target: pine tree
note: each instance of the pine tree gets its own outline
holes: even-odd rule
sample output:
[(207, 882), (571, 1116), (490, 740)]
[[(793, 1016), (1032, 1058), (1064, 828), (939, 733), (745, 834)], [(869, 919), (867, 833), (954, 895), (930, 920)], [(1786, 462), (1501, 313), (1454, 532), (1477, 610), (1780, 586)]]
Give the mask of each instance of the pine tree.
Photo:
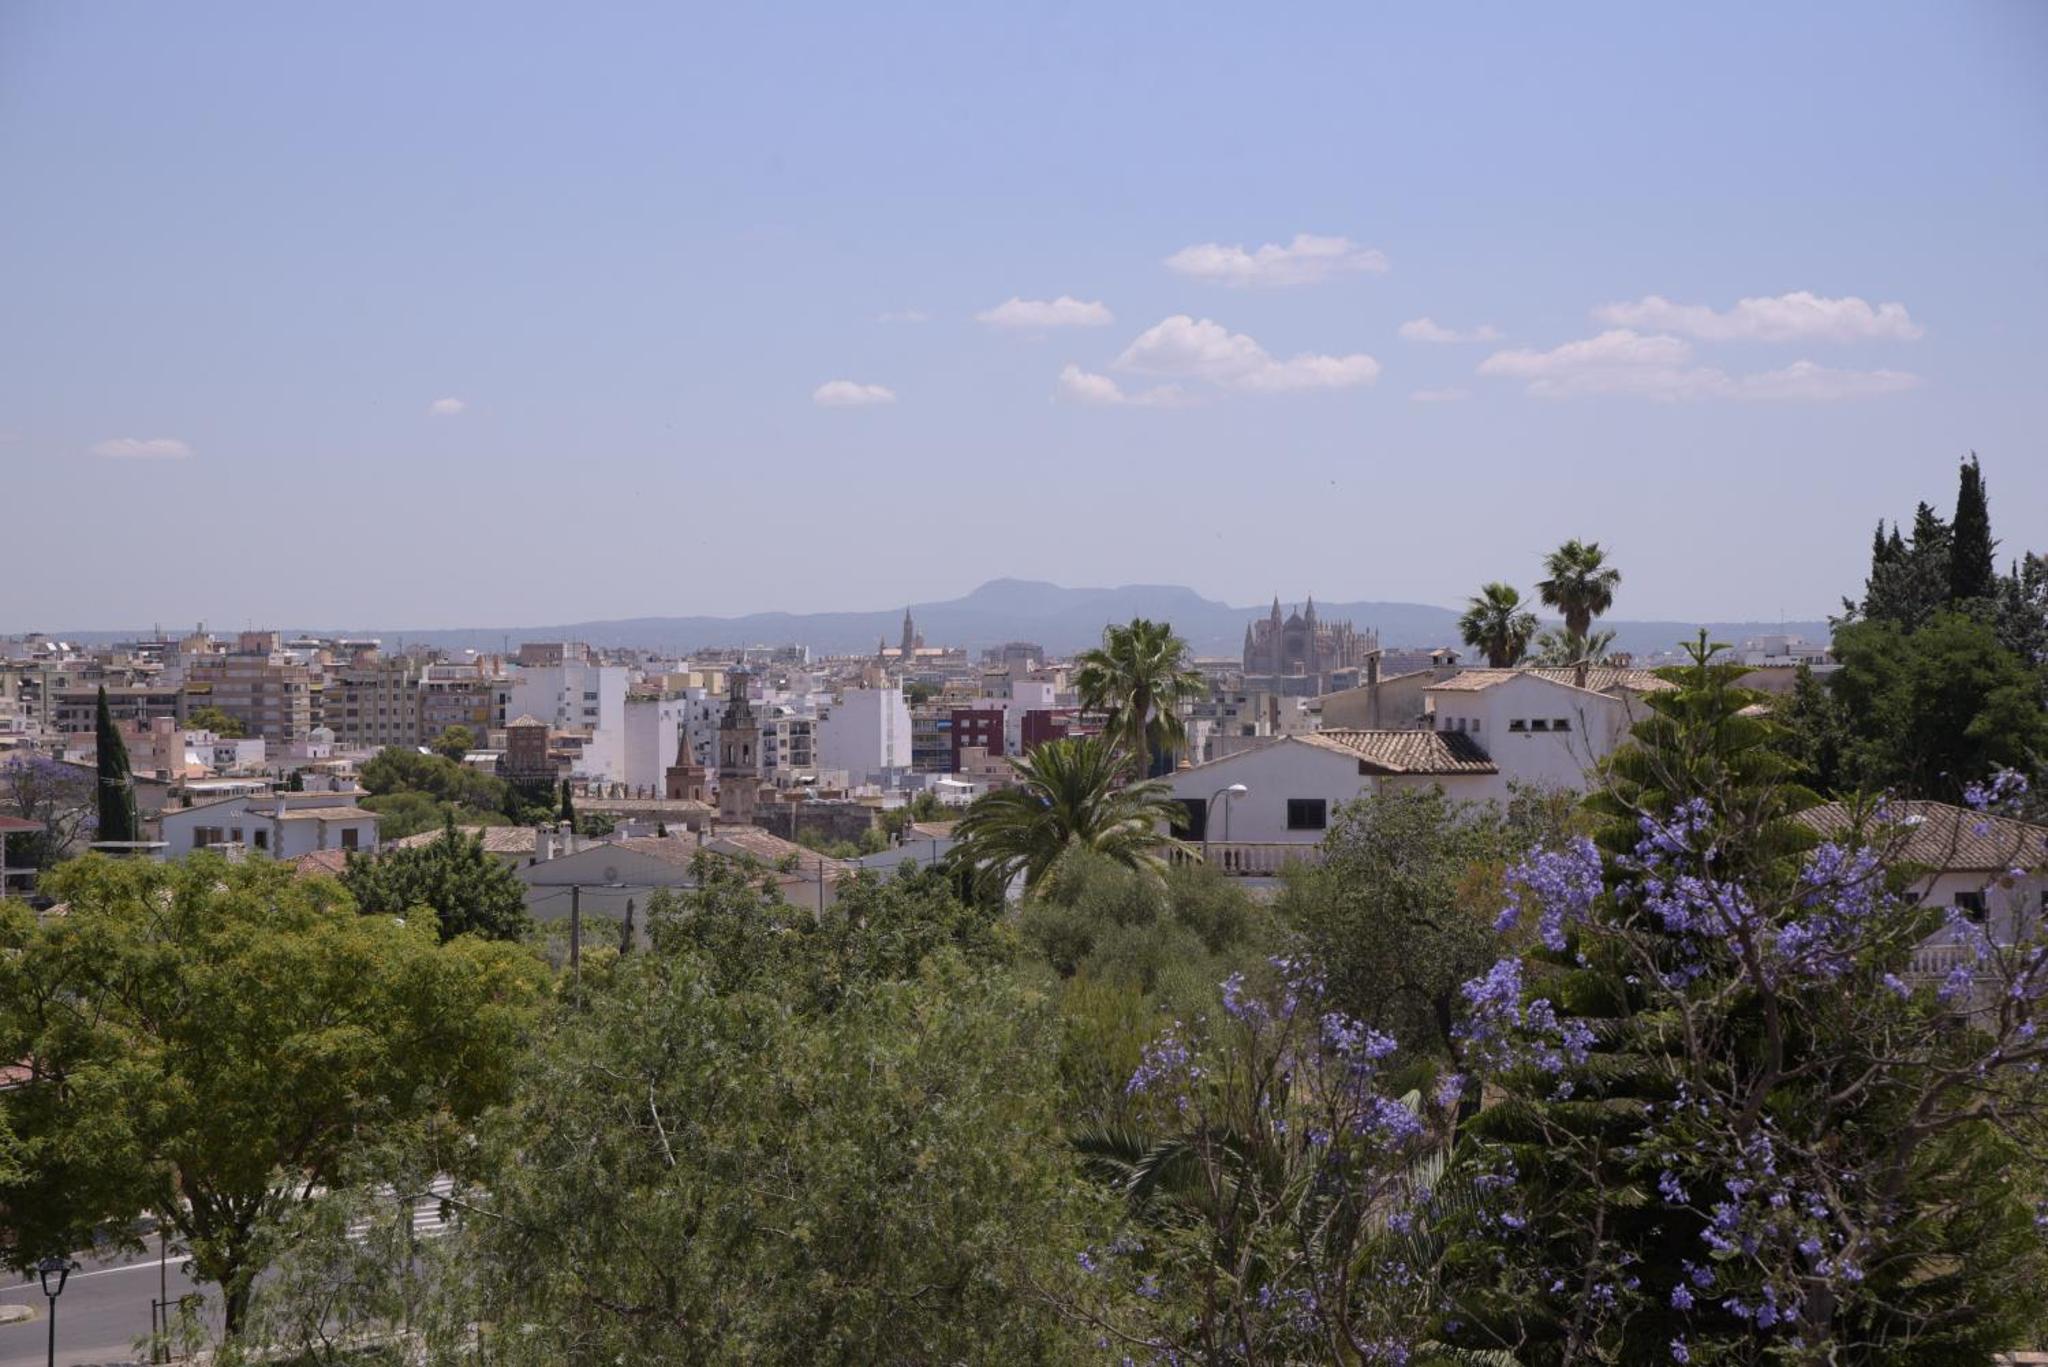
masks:
[(96, 711), (97, 788), (98, 840), (110, 842), (134, 842), (141, 838), (128, 754), (112, 719), (106, 690), (103, 684), (98, 691)]
[(1986, 489), (1974, 452), (1961, 468), (1950, 542), (1949, 565), (1949, 598), (1952, 604), (1992, 599), (1998, 591)]

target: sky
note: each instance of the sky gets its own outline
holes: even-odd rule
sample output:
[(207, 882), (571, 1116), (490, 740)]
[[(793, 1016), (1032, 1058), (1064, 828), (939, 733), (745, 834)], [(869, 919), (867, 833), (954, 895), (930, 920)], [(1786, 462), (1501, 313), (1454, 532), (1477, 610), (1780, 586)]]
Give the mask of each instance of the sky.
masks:
[(1957, 459), (1979, 452), (2005, 552), (2048, 543), (2048, 4), (1057, 5), (1, 4), (0, 25), (0, 631), (180, 626), (486, 627), (646, 615), (874, 608), (953, 596), (999, 575), (1083, 585), (1174, 582), (1231, 602), (1377, 599), (1457, 604), (1488, 579), (1532, 586), (1544, 551), (1567, 537), (1597, 539), (1625, 575), (1613, 613), (1624, 618), (1812, 619), (1860, 588), (1873, 524), (1953, 497)]

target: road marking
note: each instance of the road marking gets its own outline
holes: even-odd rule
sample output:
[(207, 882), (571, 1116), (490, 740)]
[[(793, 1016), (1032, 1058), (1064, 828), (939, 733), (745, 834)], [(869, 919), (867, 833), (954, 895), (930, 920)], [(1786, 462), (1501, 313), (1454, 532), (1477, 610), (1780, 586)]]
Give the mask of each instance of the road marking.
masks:
[[(95, 1277), (138, 1270), (153, 1270), (159, 1268), (159, 1263), (143, 1261), (120, 1266), (72, 1273), (67, 1279), (67, 1283)], [(3, 1289), (7, 1292), (28, 1289), (41, 1293), (40, 1282), (30, 1281)], [(188, 1253), (171, 1257), (163, 1261), (164, 1266), (178, 1266), (190, 1261), (192, 1256)]]

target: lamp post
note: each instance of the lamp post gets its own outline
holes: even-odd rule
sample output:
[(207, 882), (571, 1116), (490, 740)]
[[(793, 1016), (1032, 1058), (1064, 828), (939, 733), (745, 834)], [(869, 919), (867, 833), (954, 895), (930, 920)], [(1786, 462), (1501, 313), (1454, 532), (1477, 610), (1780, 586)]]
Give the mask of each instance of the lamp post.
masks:
[(1214, 814), (1214, 805), (1219, 798), (1226, 799), (1224, 807), (1224, 838), (1227, 843), (1229, 838), (1228, 827), (1231, 801), (1248, 793), (1248, 787), (1241, 782), (1231, 784), (1211, 794), (1205, 805), (1203, 840), (1203, 862), (1208, 863), (1209, 851), (1209, 826)]
[(48, 1367), (55, 1367), (55, 1304), (70, 1275), (79, 1265), (70, 1259), (53, 1255), (42, 1259), (37, 1266), (41, 1286), (48, 1300)]

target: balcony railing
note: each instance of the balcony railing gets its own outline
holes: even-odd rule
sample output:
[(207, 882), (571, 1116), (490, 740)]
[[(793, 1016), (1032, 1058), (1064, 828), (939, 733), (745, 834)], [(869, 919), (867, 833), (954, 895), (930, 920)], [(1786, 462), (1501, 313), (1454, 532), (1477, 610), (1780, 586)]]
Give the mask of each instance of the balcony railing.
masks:
[(1204, 859), (1213, 867), (1226, 874), (1234, 876), (1275, 876), (1289, 863), (1316, 865), (1323, 861), (1321, 844), (1312, 842), (1264, 842), (1208, 841), (1189, 843), (1196, 854), (1176, 856), (1176, 862), (1197, 862)]

